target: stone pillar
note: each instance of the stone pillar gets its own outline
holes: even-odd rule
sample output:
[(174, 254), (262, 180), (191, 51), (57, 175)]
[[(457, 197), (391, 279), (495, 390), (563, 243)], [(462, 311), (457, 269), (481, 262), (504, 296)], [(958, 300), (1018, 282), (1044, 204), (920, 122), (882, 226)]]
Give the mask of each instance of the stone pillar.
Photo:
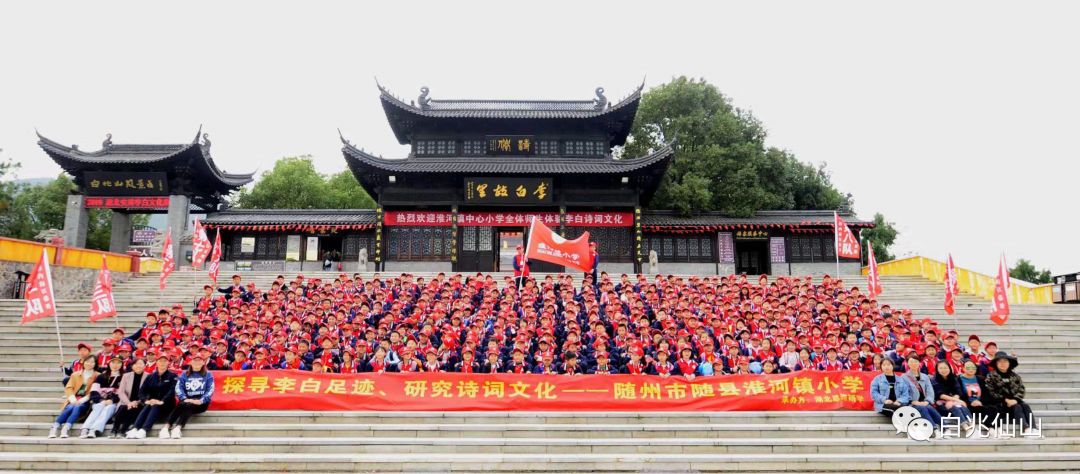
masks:
[(114, 210), (112, 213), (110, 242), (109, 251), (117, 253), (124, 253), (128, 251), (131, 241), (132, 227), (131, 214)]
[(88, 229), (88, 211), (85, 207), (85, 196), (72, 194), (68, 196), (67, 201), (63, 233), (64, 242), (66, 246), (73, 247), (85, 248), (86, 244)]
[(174, 253), (174, 257), (177, 269), (185, 265), (190, 265), (181, 259), (182, 255), (181, 251), (180, 238), (184, 233), (189, 216), (190, 197), (184, 195), (170, 195), (167, 218), (167, 226), (171, 230)]

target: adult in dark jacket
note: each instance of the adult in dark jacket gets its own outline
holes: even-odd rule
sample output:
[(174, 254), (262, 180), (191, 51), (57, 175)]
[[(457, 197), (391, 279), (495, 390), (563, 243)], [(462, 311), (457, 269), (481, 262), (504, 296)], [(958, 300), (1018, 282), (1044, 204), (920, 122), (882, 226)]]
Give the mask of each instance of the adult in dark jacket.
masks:
[(143, 406), (135, 422), (133, 429), (126, 436), (131, 439), (144, 439), (148, 431), (152, 430), (154, 424), (161, 413), (169, 413), (175, 404), (175, 389), (177, 381), (176, 375), (169, 370), (170, 360), (168, 354), (162, 353), (157, 358), (155, 370), (147, 376), (141, 390), (140, 397)]
[(179, 401), (177, 405), (169, 416), (167, 423), (161, 430), (158, 438), (166, 438), (179, 439), (183, 436), (181, 430), (193, 415), (200, 414), (208, 410), (214, 391), (214, 382), (213, 375), (207, 370), (204, 359), (201, 355), (197, 354), (189, 360), (189, 367), (179, 378), (176, 385), (176, 394)]
[(121, 377), (120, 386), (117, 392), (118, 400), (118, 407), (113, 420), (112, 438), (122, 438), (134, 422), (142, 407), (141, 394), (142, 387), (146, 380), (148, 375), (145, 371), (146, 361), (140, 358), (132, 362), (130, 370)]
[(952, 416), (959, 419), (961, 428), (968, 437), (974, 428), (971, 413), (961, 395), (961, 386), (958, 377), (952, 373), (951, 365), (946, 361), (938, 361), (936, 368), (936, 373), (932, 380), (934, 394), (937, 399), (934, 403), (935, 407), (942, 416)]
[(990, 371), (985, 378), (986, 397), (1001, 418), (1007, 417), (1009, 424), (1018, 424), (1022, 434), (1029, 434), (1033, 417), (1031, 408), (1024, 401), (1026, 390), (1021, 378), (1014, 370), (1019, 360), (1003, 351), (999, 351), (990, 362)]

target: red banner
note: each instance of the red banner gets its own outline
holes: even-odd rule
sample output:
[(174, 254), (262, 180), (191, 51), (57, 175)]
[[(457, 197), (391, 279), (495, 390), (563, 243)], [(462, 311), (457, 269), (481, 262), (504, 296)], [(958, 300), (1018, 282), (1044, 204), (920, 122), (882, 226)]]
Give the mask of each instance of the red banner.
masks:
[[(460, 212), (458, 216), (458, 226), (528, 226), (532, 217), (549, 226), (559, 226), (559, 214), (555, 212)], [(451, 226), (452, 213), (444, 211), (385, 211), (384, 216), (384, 224), (388, 226)], [(566, 212), (566, 226), (573, 227), (631, 227), (633, 223), (633, 214), (629, 212)]]
[(112, 282), (110, 273), (108, 269), (105, 256), (103, 254), (102, 259), (102, 267), (99, 272), (98, 276), (92, 296), (89, 318), (90, 322), (95, 322), (110, 317), (118, 315), (112, 291)]
[(84, 208), (123, 208), (146, 209), (167, 209), (169, 204), (169, 197), (93, 197), (87, 196), (84, 201)]
[(24, 324), (56, 314), (56, 308), (48, 254), (46, 249), (42, 247), (42, 254), (38, 261), (32, 269), (27, 281), (27, 286), (24, 293), (26, 302), (20, 324)]
[(834, 231), (836, 234), (836, 252), (839, 257), (850, 258), (861, 258), (861, 248), (858, 240), (844, 220), (838, 214), (834, 214), (835, 219), (834, 224)]
[(568, 375), (429, 373), (379, 373), (337, 374), (290, 370), (251, 370), (247, 371), (214, 371), (215, 389), (211, 410), (262, 410), (443, 411), (735, 411), (758, 410), (784, 411), (811, 410), (871, 410), (873, 405), (869, 390), (870, 384), (876, 373), (852, 371), (820, 372), (810, 371), (773, 375), (732, 375), (689, 378), (634, 375)]
[(533, 221), (530, 228), (524, 255), (530, 259), (540, 260), (577, 269), (584, 272), (591, 272), (593, 267), (594, 259), (589, 247), (589, 232), (585, 232), (580, 236), (572, 240), (566, 239), (555, 233), (540, 221)]

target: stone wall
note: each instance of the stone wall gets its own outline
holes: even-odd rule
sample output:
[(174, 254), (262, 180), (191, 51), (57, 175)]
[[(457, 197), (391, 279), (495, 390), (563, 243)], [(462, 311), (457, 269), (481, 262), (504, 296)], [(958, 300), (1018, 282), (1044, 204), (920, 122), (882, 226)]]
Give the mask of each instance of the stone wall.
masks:
[[(87, 298), (92, 294), (99, 269), (93, 269), (57, 266), (53, 265), (50, 268), (52, 275), (55, 295), (57, 299), (70, 299)], [(12, 298), (12, 293), (16, 278), (15, 272), (20, 270), (28, 273), (32, 271), (33, 264), (20, 262), (0, 261), (0, 299)], [(114, 284), (125, 282), (132, 276), (129, 272), (110, 272)]]

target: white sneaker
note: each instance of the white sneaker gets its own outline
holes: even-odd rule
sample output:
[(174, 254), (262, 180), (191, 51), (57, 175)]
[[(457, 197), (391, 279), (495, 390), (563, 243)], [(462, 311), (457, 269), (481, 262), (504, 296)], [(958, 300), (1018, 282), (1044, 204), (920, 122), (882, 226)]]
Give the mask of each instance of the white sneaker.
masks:
[(135, 438), (133, 439), (145, 439), (146, 437), (146, 431), (143, 429), (138, 429), (136, 432)]
[(181, 439), (182, 437), (181, 429), (179, 426), (175, 426), (177, 427), (172, 428), (170, 435), (171, 439)]
[(87, 434), (87, 438), (92, 439), (96, 438), (97, 436), (96, 431), (94, 430), (89, 430)]
[(49, 433), (47, 437), (51, 439), (57, 438), (58, 434), (58, 426), (53, 425), (55, 426), (52, 426)]
[(71, 425), (67, 424), (63, 424), (65, 425), (62, 425), (60, 433), (59, 438), (69, 438), (69, 432)]
[(83, 428), (80, 432), (78, 438), (83, 439), (87, 438), (89, 435), (89, 430), (85, 428)]
[(132, 428), (125, 434), (124, 438), (127, 439), (136, 439), (137, 429)]
[(159, 438), (162, 439), (169, 439), (170, 435), (168, 427), (166, 426), (161, 429), (159, 433)]

